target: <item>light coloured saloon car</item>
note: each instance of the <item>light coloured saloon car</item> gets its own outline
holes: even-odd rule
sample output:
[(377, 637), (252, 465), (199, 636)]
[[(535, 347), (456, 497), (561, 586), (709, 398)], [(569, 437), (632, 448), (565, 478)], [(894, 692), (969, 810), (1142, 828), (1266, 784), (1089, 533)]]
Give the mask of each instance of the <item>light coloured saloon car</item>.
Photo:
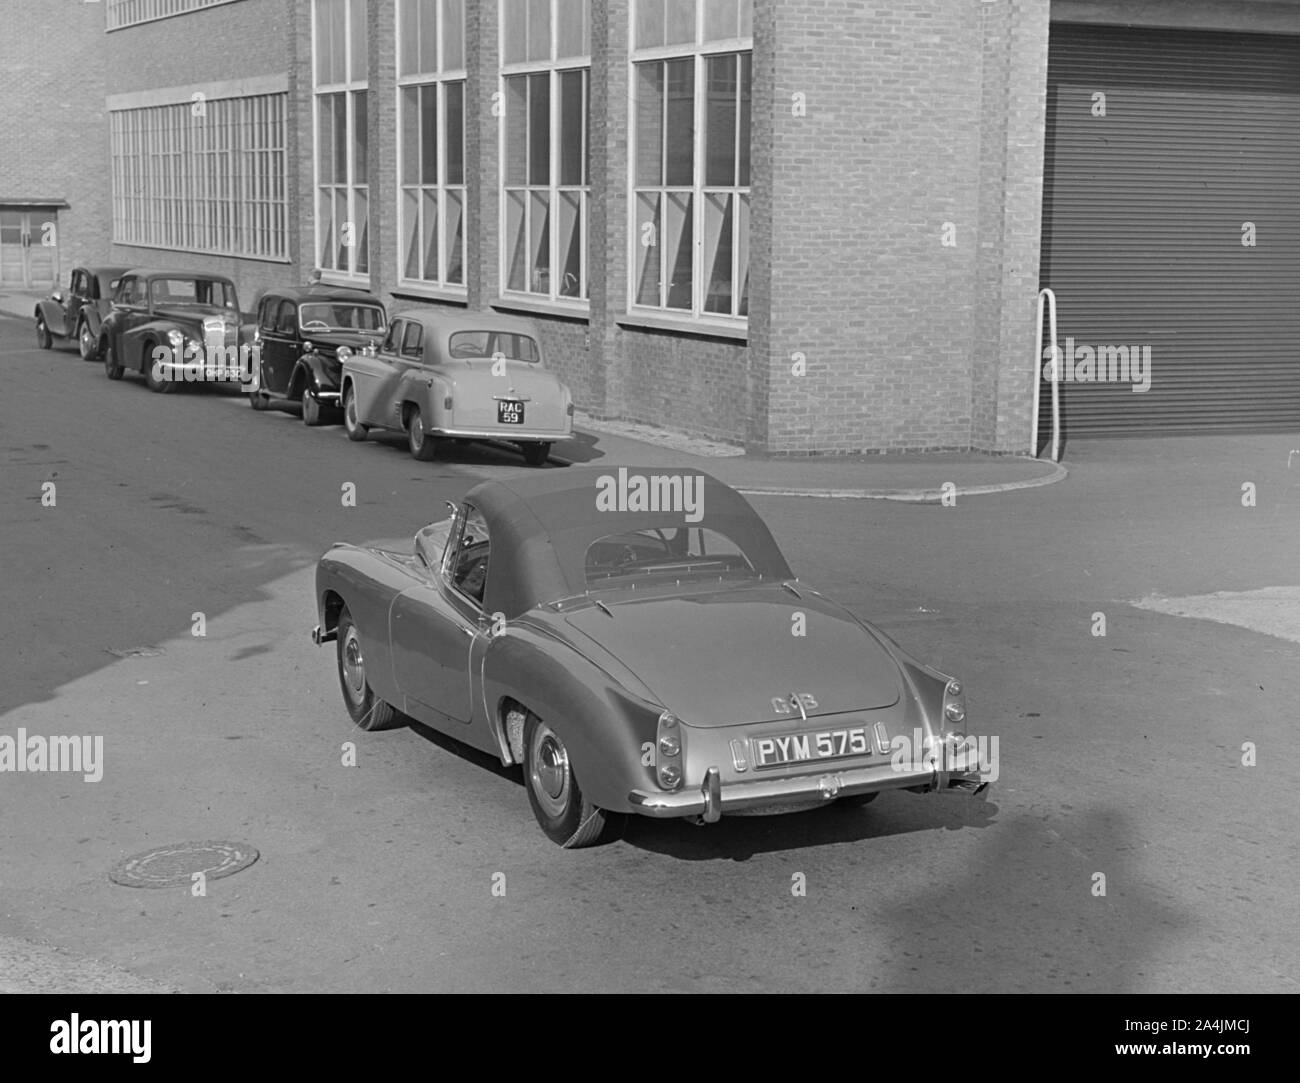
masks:
[(371, 429), (406, 431), (411, 455), (422, 461), (432, 460), (447, 440), (490, 440), (516, 444), (529, 465), (543, 465), (554, 443), (572, 434), (573, 403), (568, 387), (544, 366), (539, 337), (531, 320), (488, 312), (449, 313), (419, 310), (396, 314), (375, 355), (354, 354), (343, 363), (341, 390), (345, 429), (350, 439), (364, 441)]

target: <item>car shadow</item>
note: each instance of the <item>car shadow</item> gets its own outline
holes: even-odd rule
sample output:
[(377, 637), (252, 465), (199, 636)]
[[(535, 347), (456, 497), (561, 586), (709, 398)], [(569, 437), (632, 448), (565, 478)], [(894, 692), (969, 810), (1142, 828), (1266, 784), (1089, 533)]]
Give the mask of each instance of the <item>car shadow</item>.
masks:
[(518, 766), (504, 766), (497, 757), (474, 748), (415, 719), (398, 712), (399, 722), (404, 722), (411, 731), (438, 748), (455, 756), (476, 767), (490, 771), (498, 777), (515, 782), (522, 790), (523, 782), (521, 770)]
[(926, 831), (980, 829), (992, 825), (999, 809), (993, 802), (961, 796), (899, 794), (883, 794), (868, 806), (855, 808), (835, 803), (801, 812), (769, 816), (724, 816), (717, 824), (700, 826), (679, 820), (659, 820), (637, 816), (630, 817), (623, 841), (630, 846), (684, 861), (725, 860), (743, 862), (758, 854), (792, 851), (831, 844), (856, 842)]
[[(416, 464), (423, 466), (451, 465), (458, 466), (507, 466), (529, 471), (541, 469), (562, 469), (568, 466), (567, 457), (555, 449), (544, 467), (531, 467), (526, 464), (518, 448), (506, 442), (467, 440), (463, 442), (448, 440), (441, 443), (433, 459), (427, 464)], [(411, 459), (406, 433), (394, 430), (371, 430), (366, 441), (380, 445), (396, 453)]]
[(599, 437), (595, 434), (575, 430), (570, 439), (556, 443), (552, 455), (573, 464), (589, 463), (605, 457), (606, 453), (599, 447)]

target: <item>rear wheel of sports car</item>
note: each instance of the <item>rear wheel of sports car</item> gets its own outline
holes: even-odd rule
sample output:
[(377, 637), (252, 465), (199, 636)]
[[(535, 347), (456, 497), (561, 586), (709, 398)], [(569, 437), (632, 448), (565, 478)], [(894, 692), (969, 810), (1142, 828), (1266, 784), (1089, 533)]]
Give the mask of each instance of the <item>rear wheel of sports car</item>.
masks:
[(96, 346), (95, 339), (90, 330), (87, 322), (84, 318), (79, 321), (77, 332), (79, 350), (81, 358), (86, 361), (91, 361), (95, 360)]
[(52, 336), (42, 315), (38, 314), (36, 317), (36, 332), (38, 347), (41, 349), (50, 349), (52, 346)]
[(552, 446), (552, 442), (541, 442), (539, 443), (526, 443), (521, 445), (526, 464), (532, 466), (541, 466), (547, 461)]
[(343, 394), (343, 404), (344, 426), (348, 439), (354, 441), (363, 441), (367, 439), (368, 427), (359, 423), (355, 393), (353, 385), (349, 382)]
[(157, 378), (154, 371), (154, 364), (152, 360), (154, 352), (154, 347), (152, 343), (146, 343), (144, 347), (145, 368), (144, 372), (147, 386), (151, 391), (161, 394), (166, 394), (172, 392), (176, 385), (174, 380)]
[(322, 410), (320, 404), (312, 394), (309, 387), (304, 387), (302, 394), (302, 417), (304, 424), (310, 427), (316, 427), (322, 425)]
[(413, 457), (420, 461), (432, 461), (437, 451), (436, 439), (428, 434), (424, 427), (422, 418), (418, 407), (411, 407), (407, 428), (409, 449)]
[(102, 349), (103, 362), (107, 378), (111, 380), (121, 380), (124, 372), (123, 366), (118, 363), (111, 340), (105, 338)]
[(525, 725), (524, 736), (525, 755), (524, 776), (531, 806), (541, 828), (550, 839), (566, 848), (580, 848), (615, 839), (621, 835), (626, 819), (624, 814), (608, 812), (593, 805), (583, 795), (573, 771), (567, 751), (559, 737), (543, 720), (529, 712)]
[(340, 614), (337, 632), (337, 651), (339, 678), (349, 715), (359, 728), (368, 731), (376, 731), (391, 727), (396, 719), (396, 712), (390, 705), (376, 696), (368, 684), (360, 636), (348, 610), (344, 608)]

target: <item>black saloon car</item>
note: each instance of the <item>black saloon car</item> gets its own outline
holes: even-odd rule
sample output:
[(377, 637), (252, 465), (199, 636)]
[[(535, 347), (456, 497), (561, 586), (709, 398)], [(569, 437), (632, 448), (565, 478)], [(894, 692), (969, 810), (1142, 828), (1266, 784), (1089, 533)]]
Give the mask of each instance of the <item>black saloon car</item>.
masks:
[(336, 412), (339, 405), (340, 380), (343, 361), (354, 353), (372, 351), (384, 335), (388, 321), (381, 300), (362, 290), (319, 285), (279, 288), (266, 291), (259, 303), (256, 318), (254, 381), (249, 400), (254, 410), (301, 402), (303, 422), (310, 426), (322, 424), (325, 410)]
[(67, 291), (56, 288), (48, 299), (40, 301), (35, 308), (35, 322), (38, 345), (43, 349), (50, 349), (55, 339), (76, 338), (82, 359), (95, 361), (102, 320), (110, 309), (112, 297), (121, 276), (128, 268), (119, 266), (95, 266), (91, 267), (76, 267), (72, 270)]

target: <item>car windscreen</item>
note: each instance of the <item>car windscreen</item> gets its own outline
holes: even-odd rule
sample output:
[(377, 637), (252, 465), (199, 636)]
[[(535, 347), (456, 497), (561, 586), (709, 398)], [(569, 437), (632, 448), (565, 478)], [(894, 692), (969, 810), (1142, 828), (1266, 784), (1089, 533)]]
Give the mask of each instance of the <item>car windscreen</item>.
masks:
[(448, 350), (450, 358), (471, 359), (495, 359), (499, 357), (533, 363), (540, 361), (540, 351), (535, 340), (529, 336), (519, 333), (488, 330), (455, 332), (450, 336)]
[(339, 330), (380, 331), (385, 329), (386, 323), (383, 309), (376, 305), (341, 302), (314, 302), (300, 304), (299, 319), (301, 329), (305, 331)]
[(718, 531), (701, 527), (684, 526), (673, 528), (652, 528), (608, 534), (588, 545), (585, 558), (586, 586), (590, 590), (624, 586), (629, 580), (674, 581), (760, 578), (754, 562), (734, 540)]
[(196, 305), (230, 309), (237, 309), (236, 293), (232, 284), (218, 280), (184, 277), (155, 278), (150, 284), (151, 300), (154, 306)]

